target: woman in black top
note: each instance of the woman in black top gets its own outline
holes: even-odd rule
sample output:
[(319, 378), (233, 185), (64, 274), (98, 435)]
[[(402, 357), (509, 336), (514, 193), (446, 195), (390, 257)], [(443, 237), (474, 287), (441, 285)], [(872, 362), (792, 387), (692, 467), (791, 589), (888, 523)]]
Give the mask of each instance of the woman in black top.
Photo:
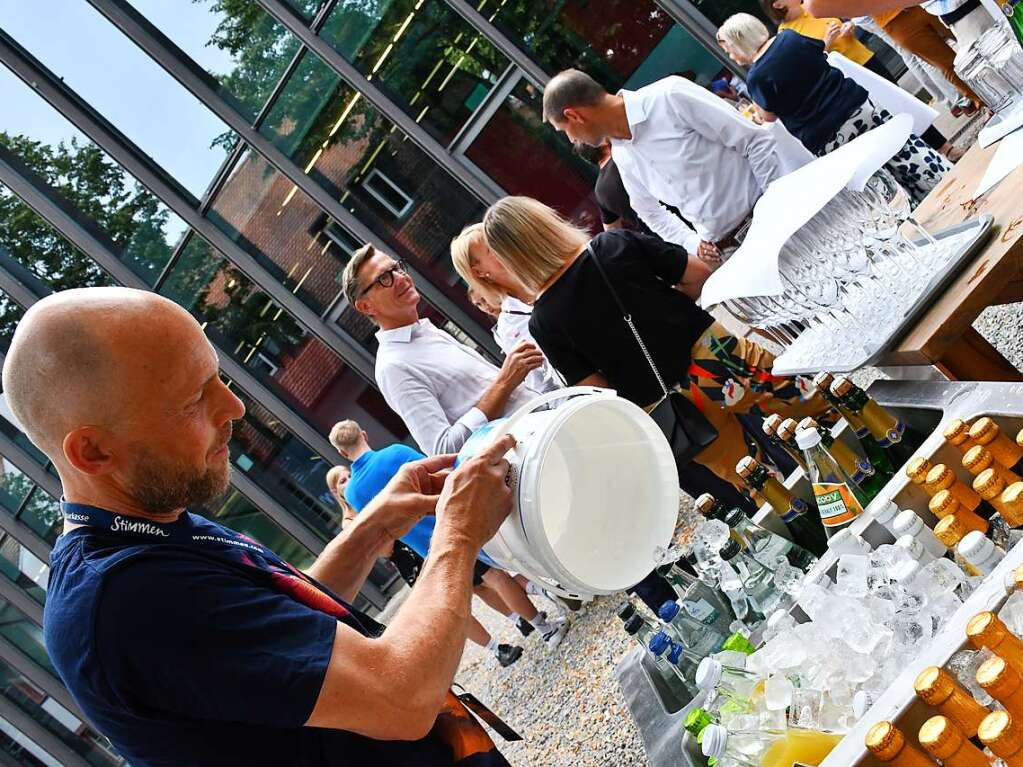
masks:
[(707, 266), (678, 246), (628, 229), (605, 232), (592, 238), (545, 205), (528, 197), (506, 197), (489, 208), (483, 222), (489, 253), (500, 263), (500, 274), (512, 276), (524, 291), (535, 297), (529, 329), (548, 359), (569, 383), (614, 388), (622, 397), (647, 408), (663, 397), (657, 380), (592, 259), (598, 259), (633, 321), (663, 379), (670, 387), (679, 386), (717, 429), (720, 436), (695, 458), (717, 475), (741, 487), (734, 465), (747, 454), (758, 455), (757, 447), (747, 445), (736, 415), (758, 407), (764, 414), (777, 413), (787, 416), (821, 415), (828, 406), (816, 396), (805, 400), (797, 380), (772, 376), (773, 355), (755, 343), (732, 335), (693, 301), (710, 272)]
[[(718, 39), (729, 56), (738, 63), (749, 67), (746, 82), (751, 97), (762, 119), (769, 122), (780, 119), (788, 131), (818, 156), (828, 153), (871, 129), (893, 119), (888, 111), (875, 105), (864, 88), (828, 63), (824, 42), (785, 29), (772, 39), (766, 26), (753, 15), (739, 13), (729, 18), (718, 31)], [(885, 166), (918, 204), (938, 183), (951, 166), (942, 156), (915, 135), (911, 135), (904, 146)]]

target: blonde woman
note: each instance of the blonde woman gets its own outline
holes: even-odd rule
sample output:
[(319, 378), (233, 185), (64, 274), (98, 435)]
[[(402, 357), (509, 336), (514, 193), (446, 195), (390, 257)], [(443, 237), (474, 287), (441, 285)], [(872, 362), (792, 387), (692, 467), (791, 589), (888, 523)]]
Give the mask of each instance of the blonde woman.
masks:
[(345, 526), (355, 518), (355, 511), (346, 500), (344, 495), (345, 487), (351, 476), (351, 469), (346, 466), (335, 466), (328, 470), (325, 479), (329, 490), (341, 509), (342, 522), (341, 527)]
[(679, 386), (717, 429), (720, 436), (694, 459), (737, 487), (741, 484), (734, 465), (750, 451), (736, 415), (756, 409), (788, 416), (821, 415), (828, 407), (817, 397), (804, 401), (794, 379), (772, 376), (773, 355), (749, 340), (733, 336), (693, 301), (710, 271), (706, 265), (676, 245), (629, 230), (606, 231), (592, 238), (545, 205), (528, 197), (506, 197), (489, 208), (482, 223), (489, 248), (504, 269), (536, 297), (529, 329), (551, 363), (570, 384), (612, 387), (622, 396), (645, 408), (662, 399), (660, 386), (593, 261), (599, 261), (633, 321), (667, 386)]

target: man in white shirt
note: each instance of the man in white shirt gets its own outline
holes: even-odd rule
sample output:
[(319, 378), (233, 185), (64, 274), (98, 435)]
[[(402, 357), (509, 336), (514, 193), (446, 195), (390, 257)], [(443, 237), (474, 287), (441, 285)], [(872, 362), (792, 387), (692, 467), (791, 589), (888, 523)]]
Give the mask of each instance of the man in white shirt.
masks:
[[(544, 118), (573, 141), (596, 146), (610, 139), (614, 159), (634, 210), (649, 228), (665, 240), (684, 247), (709, 263), (720, 260), (722, 252), (736, 247), (757, 200), (771, 181), (781, 174), (774, 137), (747, 120), (713, 94), (681, 77), (670, 76), (636, 91), (624, 90), (612, 95), (584, 72), (568, 69), (555, 76), (545, 88), (543, 100)], [(696, 230), (695, 234), (659, 203), (675, 206)]]
[(418, 309), (420, 297), (402, 262), (368, 245), (356, 252), (344, 270), (343, 289), (350, 303), (379, 326), (375, 375), (386, 402), (403, 420), (422, 451), (430, 455), (457, 452), (473, 431), (529, 402), (539, 393), (523, 385), (525, 377), (543, 364), (543, 355), (535, 345), (523, 342), (509, 353), (499, 368), (425, 319), (420, 319)]

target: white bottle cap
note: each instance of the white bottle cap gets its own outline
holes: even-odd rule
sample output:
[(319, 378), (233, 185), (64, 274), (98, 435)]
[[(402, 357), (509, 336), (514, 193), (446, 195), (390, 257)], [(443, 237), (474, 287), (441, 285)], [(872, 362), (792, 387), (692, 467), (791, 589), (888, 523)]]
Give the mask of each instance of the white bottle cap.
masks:
[(922, 545), (912, 535), (903, 535), (896, 540), (895, 545), (906, 549), (915, 560), (920, 560), (926, 553)]
[(723, 671), (723, 665), (718, 661), (709, 657), (705, 657), (699, 664), (695, 674), (695, 684), (702, 690), (711, 690), (715, 688), (722, 677)]
[(827, 545), (829, 549), (837, 554), (859, 554), (868, 555), (872, 550), (870, 544), (854, 533), (848, 528), (843, 528), (837, 532), (828, 540)]
[(899, 536), (907, 535), (916, 536), (918, 532), (924, 525), (923, 521), (913, 510), (905, 510), (900, 512), (896, 515), (892, 524), (893, 531)]
[(979, 531), (975, 530), (967, 534), (960, 542), (957, 547), (957, 552), (972, 564), (976, 564), (985, 561), (994, 551), (994, 543)]
[(898, 506), (893, 501), (888, 501), (887, 503), (873, 511), (874, 519), (879, 523), (887, 527), (899, 512)]
[(728, 731), (723, 726), (716, 724), (709, 724), (703, 730), (701, 736), (702, 751), (705, 756), (710, 758), (721, 759), (724, 755), (727, 744), (728, 736)]
[(796, 441), (799, 448), (805, 450), (820, 444), (821, 442), (821, 435), (814, 429), (804, 429), (796, 433)]
[(875, 695), (871, 692), (866, 690), (860, 690), (854, 695), (853, 702), (853, 709), (854, 715), (857, 720), (862, 718), (873, 703)]

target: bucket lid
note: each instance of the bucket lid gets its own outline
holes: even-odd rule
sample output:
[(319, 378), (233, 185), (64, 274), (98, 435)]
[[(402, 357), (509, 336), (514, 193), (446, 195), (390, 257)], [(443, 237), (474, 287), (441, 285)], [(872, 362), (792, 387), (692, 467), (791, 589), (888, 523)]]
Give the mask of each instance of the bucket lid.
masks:
[(662, 621), (669, 622), (674, 619), (681, 609), (676, 600), (668, 600), (662, 604), (658, 611), (658, 616)]
[(697, 686), (703, 690), (710, 690), (716, 687), (722, 676), (723, 672), (723, 665), (718, 661), (709, 657), (705, 657), (700, 663), (695, 674), (695, 681)]
[(816, 429), (804, 429), (796, 433), (796, 441), (799, 448), (805, 450), (820, 444), (822, 440), (820, 435)]
[(728, 737), (728, 733), (726, 729), (720, 725), (716, 724), (709, 724), (703, 729), (701, 742), (703, 755), (710, 758), (719, 759), (723, 757), (727, 743)]

